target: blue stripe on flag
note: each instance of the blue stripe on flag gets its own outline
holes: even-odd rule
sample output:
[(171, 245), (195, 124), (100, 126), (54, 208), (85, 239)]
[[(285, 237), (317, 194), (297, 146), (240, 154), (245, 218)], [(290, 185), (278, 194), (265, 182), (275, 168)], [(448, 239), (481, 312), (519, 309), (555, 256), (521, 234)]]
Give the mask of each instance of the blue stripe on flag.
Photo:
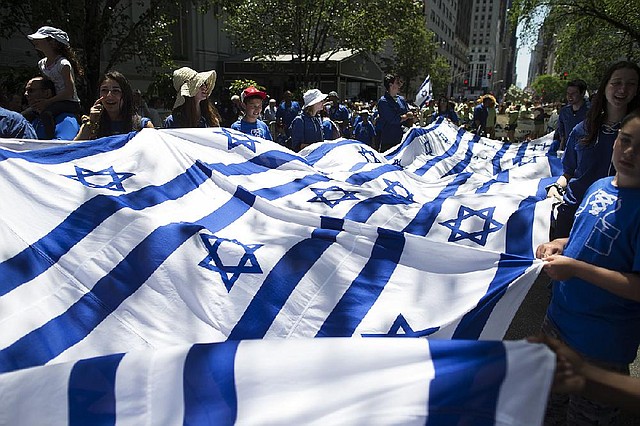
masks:
[(268, 200), (275, 200), (295, 193), (311, 185), (322, 182), (327, 182), (332, 181), (327, 176), (318, 174), (304, 176), (303, 178), (298, 178), (291, 182), (269, 188), (258, 189), (253, 191), (255, 195)]
[(345, 218), (353, 221), (365, 223), (377, 209), (384, 205), (397, 205), (402, 204), (407, 205), (413, 203), (406, 199), (388, 194), (384, 194), (363, 200), (352, 207), (346, 215)]
[(67, 216), (64, 220), (45, 236), (11, 258), (0, 264), (0, 296), (4, 295), (41, 274), (56, 263), (61, 257), (111, 215), (124, 208), (139, 210), (170, 200), (178, 199), (187, 193), (195, 189), (210, 177), (210, 171), (202, 167), (202, 163), (197, 163), (170, 181), (160, 186), (149, 186), (130, 193), (117, 196), (99, 195), (89, 200)]
[(359, 141), (350, 139), (344, 139), (336, 142), (326, 142), (321, 145), (306, 156), (306, 160), (309, 164), (314, 165), (332, 150), (338, 147), (355, 144), (362, 144)]
[(323, 254), (336, 240), (339, 230), (329, 229), (314, 229), (311, 238), (299, 242), (289, 249), (273, 268), (264, 281), (242, 316), (229, 335), (228, 340), (238, 340), (263, 338), (271, 325), (298, 283)]
[(79, 360), (73, 367), (69, 377), (68, 390), (69, 426), (80, 425), (116, 425), (116, 406), (115, 387), (116, 371), (124, 354), (115, 354), (86, 360)]
[(372, 250), (371, 255), (366, 264), (357, 277), (345, 292), (316, 335), (316, 337), (350, 337), (376, 301), (395, 270), (404, 248), (405, 239), (402, 233), (385, 229), (378, 228), (379, 235)]
[[(432, 158), (419, 168), (415, 170), (415, 174), (419, 176), (423, 176), (430, 168), (434, 166), (441, 161), (452, 156), (456, 152), (460, 145), (463, 136), (465, 135), (466, 131), (462, 128), (458, 130), (455, 141), (444, 153), (438, 156)], [(441, 121), (444, 119), (442, 115), (438, 120)]]
[(403, 231), (414, 235), (426, 236), (431, 228), (434, 222), (441, 211), (443, 203), (445, 202), (447, 198), (455, 194), (459, 186), (468, 180), (473, 175), (470, 173), (461, 173), (453, 179), (439, 194), (434, 201), (430, 202), (424, 203), (416, 216), (412, 219), (410, 223), (406, 225)]
[(462, 318), (452, 336), (452, 339), (458, 339), (475, 340), (479, 339), (481, 333), (491, 313), (496, 305), (508, 289), (509, 284), (517, 278), (521, 276), (532, 263), (531, 259), (511, 255), (502, 253), (498, 265), (498, 269), (487, 290), (474, 309), (473, 309)]
[(510, 142), (504, 142), (500, 149), (497, 151), (493, 159), (492, 158), (493, 171), (493, 175), (495, 175), (501, 172), (502, 170), (501, 164), (501, 160), (506, 152), (510, 148), (511, 144)]
[(362, 185), (368, 182), (373, 181), (382, 175), (389, 172), (397, 172), (401, 170), (398, 166), (387, 164), (380, 166), (373, 170), (367, 171), (365, 172), (355, 173), (346, 179), (347, 183), (355, 185)]
[(218, 344), (194, 344), (189, 351), (185, 360), (183, 386), (184, 408), (184, 425), (233, 425), (237, 418), (238, 402), (235, 387), (235, 369), (234, 364), (237, 351), (238, 342), (227, 342)]
[(193, 224), (177, 223), (157, 228), (137, 246), (111, 271), (97, 282), (91, 291), (84, 295), (65, 312), (24, 336), (0, 352), (0, 373), (44, 364), (82, 340), (125, 300), (139, 289), (160, 265), (179, 247), (188, 239), (203, 229), (215, 232), (227, 226), (245, 213), (253, 203), (255, 197), (242, 188), (238, 188), (233, 198), (220, 208), (210, 215)]
[[(447, 176), (455, 174), (462, 173), (469, 165), (473, 157), (473, 150), (475, 143), (477, 143), (480, 138), (480, 135), (475, 135), (468, 143), (467, 148), (464, 159), (460, 160), (453, 168), (442, 176)], [(461, 128), (456, 138), (456, 144), (461, 136), (461, 131), (464, 132)]]
[(121, 148), (139, 132), (132, 132), (128, 134), (117, 135), (109, 137), (67, 145), (47, 148), (22, 152), (14, 152), (0, 148), (0, 162), (11, 158), (18, 158), (32, 163), (45, 164), (59, 164), (93, 156), (98, 154), (115, 150)]
[(520, 202), (518, 208), (509, 218), (506, 225), (507, 234), (505, 244), (505, 252), (511, 254), (531, 259), (535, 258), (532, 245), (533, 239), (534, 223), (536, 203), (540, 201), (540, 198), (536, 196), (534, 197), (530, 196)]
[(501, 386), (507, 373), (506, 352), (503, 343), (494, 341), (443, 341), (433, 340), (428, 342), (435, 372), (435, 376), (430, 385), (426, 426), (444, 426), (457, 425), (492, 426), (497, 423), (496, 412)]

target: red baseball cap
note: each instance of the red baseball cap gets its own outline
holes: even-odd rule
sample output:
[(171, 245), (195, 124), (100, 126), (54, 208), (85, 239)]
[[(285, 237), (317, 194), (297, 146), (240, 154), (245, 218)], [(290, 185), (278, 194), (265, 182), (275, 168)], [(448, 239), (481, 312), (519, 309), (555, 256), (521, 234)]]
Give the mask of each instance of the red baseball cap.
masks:
[(246, 98), (256, 96), (264, 100), (267, 96), (266, 92), (258, 90), (255, 86), (250, 86), (244, 90), (241, 94), (241, 102), (245, 103), (244, 102)]

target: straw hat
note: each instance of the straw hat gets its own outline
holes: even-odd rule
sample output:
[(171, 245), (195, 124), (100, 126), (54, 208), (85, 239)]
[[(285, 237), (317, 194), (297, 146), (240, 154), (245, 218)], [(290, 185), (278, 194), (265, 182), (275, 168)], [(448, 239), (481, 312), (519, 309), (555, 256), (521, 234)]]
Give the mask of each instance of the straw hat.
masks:
[(173, 107), (174, 109), (184, 104), (185, 100), (183, 96), (194, 97), (202, 85), (206, 83), (207, 87), (207, 97), (211, 94), (216, 80), (216, 72), (213, 70), (199, 73), (188, 67), (183, 67), (173, 72), (173, 85), (177, 92), (177, 97)]
[(36, 32), (27, 36), (27, 38), (31, 40), (51, 38), (67, 46), (70, 46), (68, 34), (64, 31), (54, 27), (48, 26), (44, 26), (39, 28)]
[(327, 94), (322, 93), (319, 89), (311, 89), (306, 91), (303, 96), (304, 104), (303, 108), (307, 108), (307, 107), (315, 104), (322, 101), (327, 98)]

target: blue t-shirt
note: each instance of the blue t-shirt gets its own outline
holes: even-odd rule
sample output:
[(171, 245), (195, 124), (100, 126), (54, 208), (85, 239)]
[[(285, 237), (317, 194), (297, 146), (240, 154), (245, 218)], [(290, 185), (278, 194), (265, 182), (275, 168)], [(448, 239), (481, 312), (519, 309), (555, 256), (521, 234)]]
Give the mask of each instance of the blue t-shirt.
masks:
[(334, 136), (340, 134), (339, 130), (336, 124), (328, 118), (323, 119), (322, 122), (323, 136), (324, 140), (333, 140), (340, 136)]
[(561, 108), (558, 115), (557, 136), (557, 140), (563, 139), (566, 141), (571, 132), (577, 124), (585, 120), (587, 112), (588, 112), (590, 105), (586, 100), (578, 111), (573, 111), (572, 105), (567, 105)]
[(588, 187), (597, 180), (614, 174), (615, 170), (611, 164), (613, 144), (617, 136), (617, 132), (605, 132), (600, 130), (596, 143), (587, 147), (579, 141), (587, 134), (584, 120), (576, 126), (570, 133), (562, 160), (563, 168), (563, 173), (572, 176), (569, 181), (563, 198), (565, 203), (571, 205), (579, 205)]
[[(66, 113), (57, 114), (55, 121), (56, 122), (53, 140), (73, 140), (79, 132), (80, 127), (74, 114)], [(37, 117), (31, 122), (39, 139), (47, 139), (45, 127), (39, 117)]]
[(408, 113), (408, 104), (402, 96), (398, 96), (394, 99), (388, 92), (379, 99), (377, 107), (378, 115), (376, 123), (376, 133), (380, 136), (381, 147), (391, 147), (400, 143), (402, 139), (403, 133), (401, 122), (401, 115)]
[(5, 138), (36, 139), (38, 139), (37, 135), (34, 129), (27, 119), (19, 113), (0, 107), (0, 137)]
[(295, 118), (292, 122), (290, 127), (290, 131), (292, 142), (292, 149), (296, 151), (300, 150), (302, 144), (310, 144), (323, 141), (323, 132), (321, 120), (319, 116), (311, 116), (303, 112), (298, 115)]
[(285, 129), (288, 130), (291, 124), (294, 119), (301, 111), (301, 107), (297, 101), (291, 101), (291, 105), (287, 106), (284, 100), (278, 107), (276, 114), (277, 119), (282, 119)]
[(267, 125), (263, 121), (258, 119), (255, 123), (250, 123), (243, 120), (238, 120), (231, 125), (232, 130), (233, 129), (249, 135), (259, 137), (268, 140), (273, 140), (271, 134)]
[(473, 111), (473, 119), (474, 125), (473, 123), (474, 129), (476, 125), (475, 122), (477, 121), (480, 123), (478, 127), (481, 132), (486, 129), (488, 114), (488, 108), (486, 108), (481, 104), (475, 107)]
[[(552, 300), (546, 313), (559, 330), (562, 338), (572, 347), (588, 357), (605, 362), (627, 364), (635, 359), (640, 341), (640, 303), (620, 297), (578, 278), (574, 277), (569, 280), (554, 282)], [(640, 188), (617, 188), (612, 185), (612, 177), (597, 180), (588, 190), (576, 214), (576, 218), (563, 254), (582, 261), (612, 270), (628, 273), (640, 273)]]
[(365, 122), (361, 121), (356, 124), (354, 131), (354, 135), (357, 140), (366, 144), (372, 147), (373, 140), (376, 134), (375, 129), (373, 125), (370, 121)]

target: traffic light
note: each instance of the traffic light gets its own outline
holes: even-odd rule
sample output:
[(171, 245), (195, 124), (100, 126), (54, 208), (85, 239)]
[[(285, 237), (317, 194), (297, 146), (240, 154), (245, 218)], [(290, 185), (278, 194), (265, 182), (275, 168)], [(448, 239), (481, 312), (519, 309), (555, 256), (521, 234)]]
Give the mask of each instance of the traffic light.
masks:
[(492, 72), (490, 70), (487, 74), (487, 75), (490, 80), (492, 76)]
[(468, 86), (469, 85), (469, 81), (468, 79), (464, 79), (463, 82), (464, 86)]
[(568, 72), (565, 71), (562, 75), (562, 80), (567, 80), (568, 76)]

